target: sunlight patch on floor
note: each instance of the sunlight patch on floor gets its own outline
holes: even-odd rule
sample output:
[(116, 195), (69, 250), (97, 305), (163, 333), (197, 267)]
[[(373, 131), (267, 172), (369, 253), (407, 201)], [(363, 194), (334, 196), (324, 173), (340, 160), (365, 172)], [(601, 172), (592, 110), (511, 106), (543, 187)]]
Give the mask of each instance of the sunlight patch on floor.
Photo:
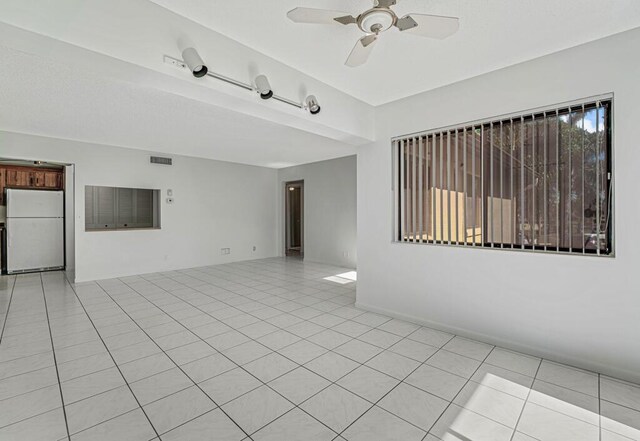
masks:
[(347, 284), (352, 283), (357, 281), (357, 271), (350, 271), (348, 272), (326, 277), (323, 279), (325, 280), (333, 282), (340, 284)]

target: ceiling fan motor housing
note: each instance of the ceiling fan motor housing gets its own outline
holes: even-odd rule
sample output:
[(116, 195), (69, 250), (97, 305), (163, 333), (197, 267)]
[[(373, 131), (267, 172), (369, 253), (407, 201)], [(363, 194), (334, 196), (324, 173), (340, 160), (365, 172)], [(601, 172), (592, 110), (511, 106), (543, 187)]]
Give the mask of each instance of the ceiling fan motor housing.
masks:
[(390, 9), (384, 8), (374, 8), (365, 12), (358, 17), (358, 25), (363, 32), (370, 33), (378, 33), (386, 31), (394, 25), (397, 19), (396, 15)]

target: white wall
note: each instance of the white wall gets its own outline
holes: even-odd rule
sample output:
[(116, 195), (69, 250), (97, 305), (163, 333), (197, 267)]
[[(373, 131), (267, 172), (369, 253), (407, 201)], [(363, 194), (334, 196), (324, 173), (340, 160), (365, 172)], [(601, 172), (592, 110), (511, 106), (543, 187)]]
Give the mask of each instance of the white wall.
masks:
[[(640, 118), (640, 58), (634, 55), (640, 46), (640, 29), (631, 31), (395, 102), (378, 108), (376, 143), (361, 148), (358, 154), (358, 304), (371, 309), (389, 312), (469, 336), (640, 382), (640, 280), (637, 275), (640, 264), (640, 248), (637, 241), (640, 206), (637, 195), (640, 164), (637, 129)], [(390, 137), (559, 103), (610, 92), (614, 92), (615, 208), (616, 258), (605, 258), (538, 254), (392, 243), (391, 143)]]
[(70, 280), (75, 280), (75, 212), (75, 175), (74, 164), (65, 166), (65, 185), (65, 231), (65, 261), (66, 271)]
[(356, 267), (357, 258), (356, 183), (356, 156), (351, 156), (337, 159), (312, 163), (304, 165), (280, 169), (278, 173), (279, 187), (278, 185), (279, 250), (284, 253), (284, 208), (283, 197), (285, 189), (285, 183), (289, 181), (304, 180), (304, 258), (309, 261), (327, 263), (352, 268)]
[[(172, 167), (149, 164), (149, 152), (6, 132), (0, 131), (1, 157), (75, 164), (75, 281), (82, 281), (223, 263), (240, 260), (277, 256), (276, 227), (276, 200), (277, 170), (195, 158), (173, 156), (174, 163)], [(84, 232), (84, 189), (85, 185), (97, 185), (162, 189), (161, 230), (148, 230)], [(168, 188), (173, 190), (174, 203), (170, 205), (164, 202)], [(231, 247), (231, 254), (223, 256), (219, 250), (224, 247)]]

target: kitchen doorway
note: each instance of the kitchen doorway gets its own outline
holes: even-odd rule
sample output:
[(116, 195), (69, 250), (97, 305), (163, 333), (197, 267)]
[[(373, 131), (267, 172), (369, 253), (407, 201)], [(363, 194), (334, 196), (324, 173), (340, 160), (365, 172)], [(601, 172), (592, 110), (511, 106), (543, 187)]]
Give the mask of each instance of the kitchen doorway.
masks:
[(74, 250), (74, 166), (69, 164), (10, 158), (0, 158), (0, 266), (2, 274), (15, 274), (56, 270), (66, 270), (72, 279), (75, 261)]
[(285, 256), (291, 256), (304, 257), (304, 180), (288, 182), (285, 185)]

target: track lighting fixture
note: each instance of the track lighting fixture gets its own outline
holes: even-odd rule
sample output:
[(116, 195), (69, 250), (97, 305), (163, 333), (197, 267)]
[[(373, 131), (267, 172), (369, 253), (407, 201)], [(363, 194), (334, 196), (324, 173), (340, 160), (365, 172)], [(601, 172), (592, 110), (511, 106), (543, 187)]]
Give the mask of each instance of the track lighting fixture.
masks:
[(182, 53), (183, 59), (185, 63), (191, 71), (195, 78), (200, 78), (206, 75), (208, 71), (207, 67), (202, 59), (194, 48), (190, 47), (185, 49)]
[(168, 55), (164, 55), (164, 62), (177, 68), (182, 69), (189, 69), (194, 76), (198, 78), (206, 76), (219, 80), (246, 90), (259, 92), (258, 93), (263, 100), (272, 99), (303, 110), (308, 110), (310, 114), (315, 115), (319, 113), (321, 109), (317, 99), (314, 95), (309, 95), (302, 103), (274, 94), (266, 75), (258, 75), (254, 80), (254, 84), (250, 84), (243, 81), (237, 80), (214, 72), (210, 72), (202, 59), (193, 47), (188, 47), (182, 51), (183, 60), (176, 59)]
[(260, 75), (255, 78), (256, 89), (262, 99), (268, 99), (273, 97), (273, 92), (266, 76), (264, 75)]
[(316, 97), (314, 95), (310, 95), (305, 99), (306, 106), (309, 111), (312, 115), (316, 115), (320, 112), (321, 108)]

